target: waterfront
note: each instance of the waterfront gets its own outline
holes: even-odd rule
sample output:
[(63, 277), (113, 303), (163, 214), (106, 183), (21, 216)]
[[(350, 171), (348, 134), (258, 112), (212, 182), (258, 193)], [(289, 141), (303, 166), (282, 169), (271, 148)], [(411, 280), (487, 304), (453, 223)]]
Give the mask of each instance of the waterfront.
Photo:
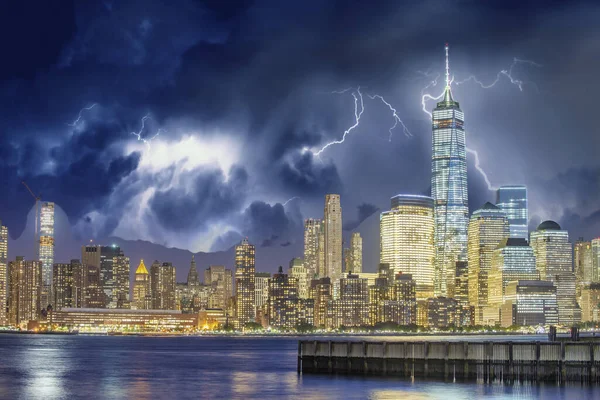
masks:
[[(480, 398), (503, 399), (508, 398), (531, 399), (591, 399), (600, 397), (600, 388), (572, 385), (565, 386), (520, 384), (508, 386), (500, 384), (454, 383), (414, 381), (391, 379), (336, 376), (298, 375), (296, 371), (298, 340), (293, 337), (154, 337), (18, 335), (0, 335), (0, 398), (4, 399), (145, 398), (265, 399), (284, 398), (323, 399), (467, 399)], [(447, 337), (436, 337), (435, 340), (457, 340), (459, 336)], [(524, 337), (501, 337), (505, 340), (532, 339)], [(396, 338), (376, 337), (378, 341)], [(490, 340), (490, 336), (482, 336), (480, 340)]]

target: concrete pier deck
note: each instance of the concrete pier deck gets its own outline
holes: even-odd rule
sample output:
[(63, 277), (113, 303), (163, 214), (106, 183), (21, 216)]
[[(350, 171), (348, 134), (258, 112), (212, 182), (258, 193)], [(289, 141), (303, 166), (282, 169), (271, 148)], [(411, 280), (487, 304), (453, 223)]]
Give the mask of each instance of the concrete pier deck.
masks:
[(459, 380), (475, 380), (485, 382), (506, 381), (549, 381), (561, 383), (572, 382), (600, 383), (600, 341), (586, 342), (529, 342), (525, 341), (505, 342), (489, 341), (481, 342), (458, 341), (446, 342), (424, 341), (420, 342), (322, 341), (307, 340), (299, 342), (298, 355), (298, 371), (303, 373), (354, 374), (384, 376), (395, 376), (412, 379)]

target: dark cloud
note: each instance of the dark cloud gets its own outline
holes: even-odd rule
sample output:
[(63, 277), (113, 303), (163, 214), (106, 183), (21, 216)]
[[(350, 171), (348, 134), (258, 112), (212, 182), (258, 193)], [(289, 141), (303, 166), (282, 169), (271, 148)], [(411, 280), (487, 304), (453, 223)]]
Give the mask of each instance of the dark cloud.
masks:
[(343, 224), (343, 230), (347, 231), (351, 231), (357, 228), (362, 222), (375, 213), (379, 210), (379, 207), (372, 204), (367, 203), (363, 203), (357, 206), (358, 216), (357, 214), (357, 219), (348, 221)]
[(189, 172), (182, 177), (188, 183), (180, 187), (156, 192), (149, 202), (151, 210), (163, 227), (173, 231), (186, 230), (203, 227), (206, 223), (224, 218), (237, 210), (244, 201), (248, 178), (246, 170), (240, 167), (233, 167), (229, 173), (229, 177), (227, 180), (220, 170), (202, 170)]
[(279, 178), (283, 187), (290, 193), (300, 193), (303, 195), (322, 195), (328, 192), (339, 192), (342, 187), (342, 184), (336, 166), (330, 163), (317, 162), (311, 152), (306, 152), (303, 154), (295, 154), (292, 158), (290, 162), (283, 162), (278, 171)]
[(261, 243), (261, 247), (269, 247), (287, 242), (292, 238), (296, 237), (298, 232), (302, 230), (302, 217), (296, 208), (291, 211), (286, 211), (282, 204), (278, 203), (271, 205), (261, 201), (255, 201), (243, 212), (243, 234), (253, 242), (257, 243)]

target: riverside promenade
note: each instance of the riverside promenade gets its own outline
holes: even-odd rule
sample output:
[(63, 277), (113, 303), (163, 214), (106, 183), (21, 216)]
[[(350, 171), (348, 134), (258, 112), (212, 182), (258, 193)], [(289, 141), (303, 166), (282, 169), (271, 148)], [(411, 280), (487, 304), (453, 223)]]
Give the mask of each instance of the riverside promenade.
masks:
[(298, 353), (298, 373), (351, 374), (382, 376), (393, 376), (411, 379), (454, 380), (476, 380), (481, 382), (548, 381), (560, 383), (573, 382), (600, 383), (600, 341), (579, 342), (509, 341), (403, 341), (387, 342), (365, 341), (332, 341), (304, 340), (299, 342)]

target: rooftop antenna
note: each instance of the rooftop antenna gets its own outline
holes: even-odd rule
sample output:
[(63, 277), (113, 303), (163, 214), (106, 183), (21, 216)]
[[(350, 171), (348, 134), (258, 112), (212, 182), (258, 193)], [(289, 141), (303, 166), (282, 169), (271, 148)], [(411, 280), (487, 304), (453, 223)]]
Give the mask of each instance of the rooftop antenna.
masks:
[(446, 88), (448, 88), (450, 87), (450, 83), (449, 64), (449, 45), (446, 41), (445, 46), (445, 65), (446, 71), (445, 76), (446, 84)]

